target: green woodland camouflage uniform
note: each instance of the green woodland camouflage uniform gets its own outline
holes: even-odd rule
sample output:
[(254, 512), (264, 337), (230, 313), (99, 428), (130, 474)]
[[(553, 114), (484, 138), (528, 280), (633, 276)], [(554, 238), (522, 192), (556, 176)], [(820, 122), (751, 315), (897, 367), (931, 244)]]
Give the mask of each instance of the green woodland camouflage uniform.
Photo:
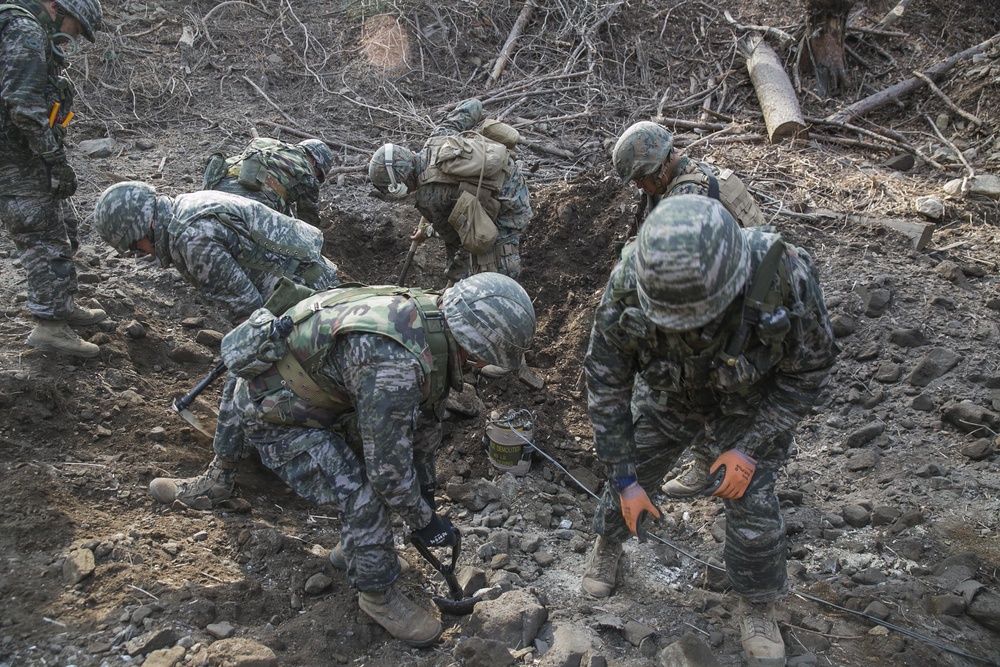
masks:
[[(290, 144), (271, 138), (262, 137), (253, 139), (239, 155), (226, 159), (223, 167), (215, 178), (207, 171), (202, 189), (221, 191), (250, 198), (286, 215), (295, 217), (314, 226), (319, 226), (320, 181), (306, 149), (300, 145)], [(259, 191), (246, 187), (239, 183), (240, 168), (244, 161), (250, 156), (262, 156), (261, 163), (267, 172)]]
[[(73, 310), (73, 296), (77, 291), (77, 276), (72, 257), (77, 246), (77, 221), (68, 200), (55, 198), (50, 182), (49, 170), (42, 157), (65, 164), (62, 123), (72, 106), (73, 88), (69, 80), (59, 75), (66, 63), (52, 48), (49, 37), (58, 29), (39, 1), (21, 0), (13, 3), (24, 7), (35, 19), (16, 9), (0, 10), (0, 219), (13, 238), (28, 279), (28, 308), (35, 318), (47, 320), (64, 320)], [(53, 126), (49, 128), (49, 112), (56, 101), (61, 105)]]
[[(787, 589), (785, 527), (774, 489), (780, 468), (790, 454), (792, 428), (808, 413), (825, 384), (837, 354), (817, 273), (809, 255), (786, 243), (782, 263), (787, 280), (775, 277), (771, 292), (779, 295), (792, 323), (787, 332), (766, 338), (757, 327), (751, 327), (743, 357), (756, 369), (739, 382), (731, 382), (720, 354), (740, 325), (744, 299), (765, 252), (780, 237), (759, 227), (740, 230), (750, 248), (750, 276), (733, 302), (717, 318), (698, 330), (667, 333), (644, 318), (635, 300), (637, 285), (636, 242), (629, 243), (614, 270), (596, 313), (585, 364), (589, 394), (588, 407), (594, 430), (597, 456), (608, 468), (612, 479), (635, 475), (643, 488), (655, 488), (688, 446), (701, 461), (712, 462), (724, 451), (735, 448), (757, 460), (756, 472), (743, 498), (723, 501), (727, 518), (725, 560), (733, 588), (754, 604), (779, 599)], [(594, 518), (594, 531), (613, 541), (623, 541), (630, 534), (622, 519), (618, 494), (608, 483)], [(655, 210), (673, 225), (687, 226), (698, 213), (704, 214), (703, 196), (672, 198)], [(721, 247), (704, 254), (719, 257), (727, 252)], [(692, 243), (718, 242), (718, 238), (695, 238)], [(713, 215), (730, 215), (718, 204)], [(786, 292), (776, 291), (778, 282), (786, 283)], [(720, 268), (710, 265), (706, 273)]]
[[(295, 323), (286, 348), (317, 385), (317, 397), (301, 398), (301, 386), (283, 380), (282, 361), (250, 380), (240, 379), (235, 398), (248, 441), (259, 450), (262, 461), (304, 498), (339, 509), (343, 523), (342, 540), (350, 584), (361, 591), (384, 591), (399, 577), (390, 513), (395, 511), (414, 529), (427, 526), (434, 514), (435, 452), (440, 444), (443, 403), (451, 388), (462, 390), (460, 348), (494, 362), (518, 363), (535, 327), (529, 298), (518, 286), (520, 309), (530, 313), (530, 332), (524, 315), (519, 319), (495, 286), (500, 276), (485, 274), (442, 298), (428, 292), (422, 305), (417, 304), (418, 291), (391, 286), (338, 288), (309, 296), (284, 313)], [(223, 343), (225, 357), (242, 345), (242, 330), (235, 330)], [(483, 299), (467, 320), (461, 310), (477, 299)], [(490, 333), (486, 337), (474, 327), (486, 325)], [(503, 355), (489, 352), (505, 346)]]

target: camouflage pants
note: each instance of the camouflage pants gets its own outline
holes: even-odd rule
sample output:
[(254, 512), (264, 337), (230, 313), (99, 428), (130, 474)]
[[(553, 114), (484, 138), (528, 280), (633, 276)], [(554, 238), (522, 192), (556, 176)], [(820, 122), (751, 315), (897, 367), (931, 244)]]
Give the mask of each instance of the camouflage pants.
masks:
[[(390, 507), (375, 490), (367, 477), (357, 425), (350, 422), (353, 413), (332, 429), (324, 429), (270, 424), (259, 419), (257, 407), (244, 390), (237, 388), (235, 403), (245, 430), (247, 441), (259, 451), (263, 463), (272, 470), (299, 495), (317, 504), (330, 506), (339, 511), (342, 524), (341, 542), (348, 567), (347, 576), (351, 586), (361, 591), (384, 591), (400, 577), (399, 563), (394, 546)], [(420, 412), (414, 432), (412, 463), (422, 489), (436, 486), (434, 455), (441, 441), (440, 422), (431, 414)], [(379, 461), (383, 468), (408, 462), (410, 453), (401, 453), (398, 461)]]
[[(787, 588), (785, 524), (774, 489), (780, 469), (788, 458), (792, 439), (791, 434), (785, 433), (775, 438), (767, 452), (758, 459), (755, 474), (744, 496), (738, 500), (723, 500), (727, 520), (724, 556), (728, 576), (734, 589), (752, 603), (768, 602), (785, 596)], [(697, 412), (680, 414), (661, 411), (639, 417), (635, 425), (634, 437), (638, 482), (650, 494), (656, 489), (689, 445), (695, 458), (710, 464), (752, 426), (749, 417)], [(619, 494), (610, 484), (606, 484), (593, 521), (594, 532), (616, 541), (623, 541), (631, 535), (621, 515)]]
[(213, 448), (216, 456), (227, 461), (234, 462), (241, 461), (250, 455), (251, 449), (246, 443), (243, 428), (240, 422), (240, 416), (236, 409), (234, 395), (237, 382), (239, 377), (228, 371), (220, 400), (217, 425), (213, 441)]
[[(445, 248), (450, 258), (444, 275), (450, 280), (455, 282), (471, 275), (488, 271), (497, 272), (516, 280), (519, 276), (521, 271), (521, 260), (519, 252), (519, 235), (502, 238), (498, 237), (493, 249), (483, 255), (473, 255), (458, 246)], [(498, 255), (497, 249), (506, 245), (506, 251)]]
[(53, 199), (48, 191), (43, 190), (34, 195), (12, 195), (0, 196), (0, 221), (12, 237), (27, 275), (29, 310), (34, 318), (49, 320), (65, 319), (73, 309), (73, 297), (77, 290), (77, 272), (72, 258), (76, 233), (76, 220), (67, 201)]

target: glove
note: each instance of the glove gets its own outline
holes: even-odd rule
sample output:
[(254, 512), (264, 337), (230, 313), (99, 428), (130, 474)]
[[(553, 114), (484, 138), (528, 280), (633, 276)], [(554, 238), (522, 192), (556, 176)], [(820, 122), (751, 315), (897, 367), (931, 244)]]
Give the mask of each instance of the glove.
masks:
[(55, 199), (67, 199), (73, 196), (77, 188), (77, 178), (75, 172), (66, 160), (65, 152), (61, 150), (43, 153), (40, 157), (47, 168), (49, 173), (51, 193)]
[(450, 520), (435, 513), (428, 525), (418, 530), (414, 533), (425, 545), (434, 547), (447, 546), (454, 546), (456, 542), (455, 534), (457, 530)]
[(620, 491), (621, 511), (628, 527), (632, 533), (639, 537), (638, 526), (644, 512), (648, 512), (657, 520), (661, 518), (661, 513), (651, 502), (647, 494), (637, 481)]
[(712, 465), (710, 469), (711, 480), (714, 486), (712, 495), (733, 500), (742, 498), (750, 484), (756, 468), (756, 461), (742, 452), (734, 449), (725, 452), (718, 457)]
[(420, 495), (433, 511), (437, 511), (437, 505), (434, 493), (436, 486), (430, 485), (426, 487), (421, 487), (420, 491)]

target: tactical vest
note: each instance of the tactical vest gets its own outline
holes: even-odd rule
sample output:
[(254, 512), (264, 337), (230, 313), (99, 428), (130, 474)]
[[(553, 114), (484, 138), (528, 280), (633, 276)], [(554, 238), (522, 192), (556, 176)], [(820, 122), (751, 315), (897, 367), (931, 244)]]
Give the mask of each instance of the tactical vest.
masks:
[(497, 195), (510, 172), (510, 151), (505, 145), (487, 138), (473, 130), (457, 135), (448, 135), (429, 138), (423, 147), (429, 152), (428, 165), (417, 176), (418, 186), (430, 183), (456, 184), (461, 192), (468, 192), (477, 198), (491, 220), (496, 221), (501, 205)]
[(725, 169), (716, 176), (709, 165), (701, 162), (697, 163), (699, 173), (682, 174), (671, 181), (668, 185), (668, 192), (675, 187), (688, 183), (695, 183), (707, 188), (709, 197), (720, 201), (723, 205), (742, 227), (759, 227), (765, 224), (763, 214), (747, 190), (741, 179), (730, 169)]
[(271, 145), (252, 144), (240, 155), (226, 159), (219, 154), (213, 154), (209, 160), (203, 180), (203, 189), (214, 189), (226, 178), (232, 178), (242, 187), (253, 192), (260, 192), (268, 199), (266, 203), (280, 212), (290, 215), (289, 191), (300, 183), (299, 179), (292, 175), (296, 165), (291, 164), (280, 154), (289, 148), (275, 143)]
[[(635, 285), (626, 283), (626, 270), (616, 270), (612, 287), (612, 298), (624, 306), (615, 335), (619, 336), (622, 347), (636, 351), (640, 373), (660, 405), (677, 404), (697, 407), (720, 406), (725, 414), (745, 414), (755, 408), (761, 398), (755, 384), (783, 356), (783, 339), (790, 329), (789, 310), (785, 307), (791, 296), (791, 285), (783, 259), (787, 252), (793, 252), (776, 233), (755, 230), (751, 238), (752, 272), (741, 298), (736, 299), (725, 312), (700, 330), (697, 341), (686, 342), (684, 333), (666, 333), (658, 331), (641, 311)], [(622, 264), (633, 263), (636, 243), (632, 240), (622, 251)]]
[(351, 398), (343, 389), (331, 383), (320, 371), (338, 335), (350, 333), (368, 333), (384, 336), (402, 345), (418, 360), (425, 378), (423, 406), (432, 406), (441, 400), (452, 386), (461, 386), (460, 368), (450, 369), (449, 358), (456, 345), (446, 329), (443, 313), (437, 304), (437, 294), (392, 286), (373, 286), (343, 285), (307, 297), (285, 312), (295, 326), (285, 342), (288, 352), (274, 367), (274, 372), (266, 372), (251, 382), (258, 394), (285, 387), (309, 406), (340, 415), (354, 410)]
[[(58, 144), (62, 148), (65, 133), (65, 129), (61, 124), (71, 109), (73, 101), (73, 92), (69, 81), (59, 76), (63, 67), (52, 50), (50, 31), (37, 15), (20, 4), (6, 3), (0, 5), (0, 34), (4, 30), (11, 19), (20, 16), (30, 18), (43, 29), (49, 41), (49, 47), (46, 53), (47, 84), (44, 93), (44, 100), (47, 113), (57, 101), (60, 105), (58, 113), (51, 127)], [(28, 148), (27, 141), (10, 121), (5, 108), (0, 118), (0, 133), (6, 137), (8, 144), (22, 151)]]

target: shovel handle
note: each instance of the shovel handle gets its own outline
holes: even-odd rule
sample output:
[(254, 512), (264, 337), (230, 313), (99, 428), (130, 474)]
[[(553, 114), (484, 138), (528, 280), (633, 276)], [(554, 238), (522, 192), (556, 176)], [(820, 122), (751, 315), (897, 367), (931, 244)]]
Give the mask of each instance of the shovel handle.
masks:
[(201, 381), (192, 389), (181, 397), (176, 399), (173, 403), (173, 409), (178, 412), (188, 408), (199, 394), (221, 374), (227, 369), (223, 361), (219, 361)]

